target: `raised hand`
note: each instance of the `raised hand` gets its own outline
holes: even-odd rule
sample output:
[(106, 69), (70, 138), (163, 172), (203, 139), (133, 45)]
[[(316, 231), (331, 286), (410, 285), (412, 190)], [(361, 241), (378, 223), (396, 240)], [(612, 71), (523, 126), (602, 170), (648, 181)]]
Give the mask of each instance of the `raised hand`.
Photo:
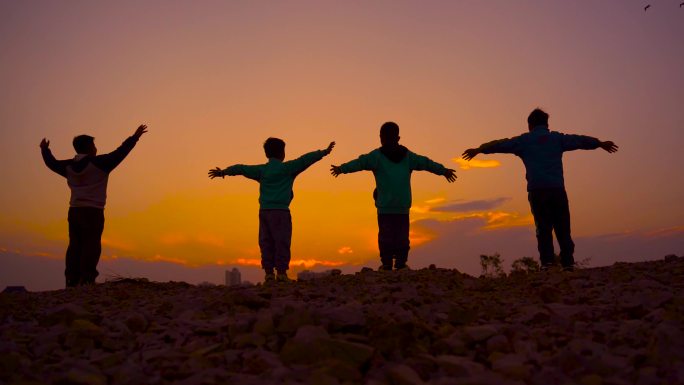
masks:
[(334, 177), (338, 177), (342, 172), (339, 166), (331, 165), (331, 173)]
[(225, 175), (222, 170), (218, 167), (214, 168), (216, 169), (210, 169), (208, 173), (209, 174), (209, 178), (213, 179), (219, 177), (224, 178)]
[(618, 151), (618, 146), (616, 145), (611, 141), (603, 141), (605, 142), (601, 142), (600, 147), (606, 151), (610, 153), (613, 153)]
[(453, 183), (457, 178), (456, 174), (454, 169), (447, 169), (447, 171), (443, 174), (449, 183)]
[(40, 144), (40, 148), (43, 149), (49, 149), (49, 145), (51, 143), (45, 138), (43, 138)]
[(326, 155), (330, 154), (334, 147), (336, 143), (334, 141), (329, 144), (329, 145), (324, 151)]
[(477, 156), (480, 152), (479, 149), (475, 148), (471, 148), (473, 149), (468, 149), (463, 152), (462, 157), (464, 159), (468, 161), (472, 159)]
[(133, 135), (135, 137), (138, 139), (145, 133), (147, 132), (147, 125), (145, 125), (143, 124), (138, 127)]

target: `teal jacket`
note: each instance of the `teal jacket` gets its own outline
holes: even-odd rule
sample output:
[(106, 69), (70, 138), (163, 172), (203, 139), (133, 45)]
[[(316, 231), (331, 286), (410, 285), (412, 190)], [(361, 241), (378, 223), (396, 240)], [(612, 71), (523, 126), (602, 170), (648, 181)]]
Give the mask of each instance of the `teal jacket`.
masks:
[(439, 175), (443, 175), (448, 171), (444, 166), (431, 160), (424, 156), (418, 155), (399, 145), (400, 146), (387, 146), (379, 148), (367, 154), (362, 155), (357, 159), (346, 163), (339, 166), (342, 173), (351, 173), (365, 170), (373, 172), (376, 183), (376, 188), (374, 192), (375, 205), (379, 214), (408, 214), (412, 203), (410, 179), (413, 171), (427, 171)]
[(511, 153), (521, 158), (526, 168), (527, 190), (554, 188), (564, 188), (564, 182), (562, 158), (563, 152), (581, 149), (590, 150), (598, 148), (601, 142), (597, 139), (589, 136), (564, 134), (550, 130), (547, 126), (535, 126), (530, 132), (512, 138), (493, 141), (482, 145), (482, 153), (486, 154), (499, 153)]
[(310, 166), (323, 158), (327, 154), (322, 149), (305, 154), (298, 158), (290, 161), (284, 161), (274, 158), (269, 158), (268, 163), (260, 165), (234, 165), (222, 170), (224, 175), (231, 175), (229, 176), (241, 175), (254, 180), (260, 183), (260, 195), (259, 197), (260, 209), (289, 209), (289, 206), (294, 196), (293, 189), (293, 184), (296, 177)]

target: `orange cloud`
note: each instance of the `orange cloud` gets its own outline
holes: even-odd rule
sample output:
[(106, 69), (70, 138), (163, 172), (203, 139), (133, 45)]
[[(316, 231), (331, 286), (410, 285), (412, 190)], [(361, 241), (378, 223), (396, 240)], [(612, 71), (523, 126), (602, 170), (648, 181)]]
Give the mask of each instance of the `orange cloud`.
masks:
[(523, 226), (528, 226), (534, 223), (533, 219), (531, 215), (523, 215), (519, 213), (498, 211), (490, 211), (486, 212), (479, 212), (457, 215), (451, 218), (454, 220), (459, 220), (475, 218), (481, 218), (485, 220), (487, 224), (481, 229), (485, 230), (489, 230), (514, 227)]
[(354, 252), (352, 248), (348, 246), (344, 246), (337, 250), (337, 252), (340, 254), (351, 254)]
[(439, 204), (447, 201), (447, 199), (443, 197), (439, 197), (435, 198), (429, 199), (422, 202), (424, 204), (418, 204), (414, 203), (410, 210), (412, 213), (421, 214), (425, 214), (431, 211), (432, 208)]
[[(312, 268), (316, 266), (335, 267), (344, 265), (344, 262), (330, 261), (311, 259), (297, 259), (290, 261), (290, 266), (295, 267)], [(247, 266), (252, 266), (261, 267), (261, 260), (254, 258), (239, 258), (236, 262), (237, 264)]]
[(416, 228), (409, 231), (409, 238), (411, 247), (419, 246), (429, 242), (437, 238), (435, 233), (422, 228)]
[(453, 161), (458, 164), (459, 168), (462, 170), (467, 170), (473, 168), (493, 168), (498, 167), (502, 164), (496, 160), (487, 160), (471, 159), (469, 162), (461, 158), (453, 158)]

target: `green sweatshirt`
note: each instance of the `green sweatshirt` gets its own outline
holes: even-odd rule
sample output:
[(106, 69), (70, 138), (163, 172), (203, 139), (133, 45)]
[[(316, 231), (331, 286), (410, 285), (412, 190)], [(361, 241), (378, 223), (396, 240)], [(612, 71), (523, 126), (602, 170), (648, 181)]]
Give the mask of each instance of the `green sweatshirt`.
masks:
[(343, 173), (351, 173), (364, 170), (372, 171), (376, 181), (376, 188), (374, 192), (375, 204), (379, 214), (408, 214), (412, 203), (410, 179), (413, 171), (428, 171), (437, 175), (443, 175), (448, 171), (444, 166), (431, 160), (424, 156), (418, 155), (410, 151), (403, 146), (381, 147), (352, 161), (343, 164), (339, 167)]
[(322, 159), (326, 154), (324, 150), (318, 150), (306, 154), (296, 159), (284, 162), (275, 158), (269, 158), (268, 163), (260, 165), (233, 165), (223, 170), (223, 174), (232, 176), (241, 175), (254, 180), (260, 183), (260, 198), (259, 196), (260, 209), (289, 209), (289, 206), (294, 196), (293, 191), (293, 184), (296, 177), (302, 172), (316, 162)]

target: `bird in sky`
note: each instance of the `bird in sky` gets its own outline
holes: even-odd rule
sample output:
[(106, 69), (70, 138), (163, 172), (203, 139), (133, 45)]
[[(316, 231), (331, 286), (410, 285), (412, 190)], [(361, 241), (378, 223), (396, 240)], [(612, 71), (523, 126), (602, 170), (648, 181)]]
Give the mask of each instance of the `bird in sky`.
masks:
[(684, 6), (684, 2), (683, 2), (681, 3), (680, 3), (679, 7), (682, 8), (680, 7)]
[(646, 11), (652, 6), (649, 4), (644, 7), (644, 11)]

